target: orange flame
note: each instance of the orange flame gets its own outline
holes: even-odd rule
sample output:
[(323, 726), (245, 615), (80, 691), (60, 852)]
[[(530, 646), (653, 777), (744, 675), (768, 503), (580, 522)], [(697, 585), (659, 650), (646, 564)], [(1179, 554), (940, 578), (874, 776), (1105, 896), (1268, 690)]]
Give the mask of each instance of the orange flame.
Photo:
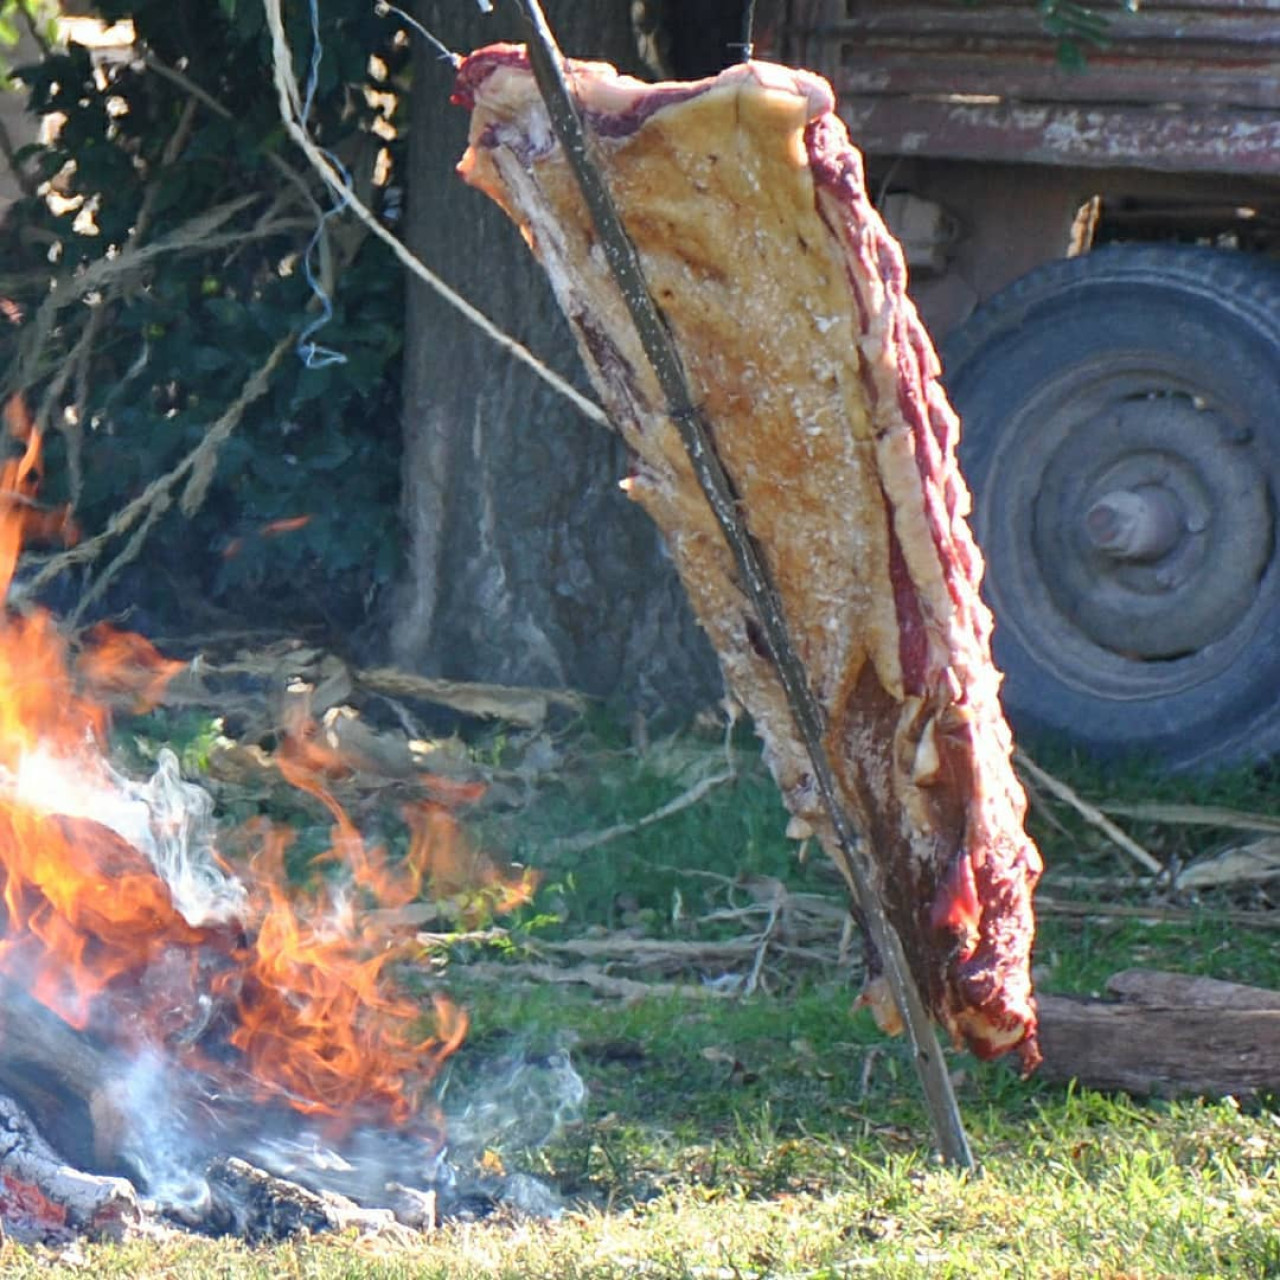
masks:
[[(419, 1112), (424, 1086), (466, 1033), (466, 1014), (437, 996), (428, 1010), (396, 987), (390, 970), (409, 956), (410, 943), (387, 932), (386, 912), (364, 912), (363, 906), (404, 907), (429, 887), (457, 894), (481, 877), (494, 907), (512, 906), (529, 894), (531, 880), (504, 878), (488, 860), (469, 850), (451, 815), (434, 799), (408, 810), (409, 852), (395, 863), (382, 848), (368, 846), (329, 788), (344, 766), (303, 720), (278, 755), (283, 775), (325, 805), (332, 818), (332, 848), (320, 861), (340, 865), (351, 883), (345, 894), (288, 890), (285, 835), (257, 829), (246, 906), (237, 922), (193, 925), (179, 912), (170, 889), (145, 854), (97, 817), (117, 782), (101, 755), (108, 715), (88, 692), (126, 696), (135, 707), (153, 704), (181, 664), (165, 659), (143, 638), (97, 628), (74, 666), (53, 620), (41, 611), (0, 616), (0, 975), (19, 982), (69, 1023), (84, 1028), (108, 997), (115, 1012), (106, 1029), (113, 1035), (139, 1034), (158, 1044), (174, 1039), (175, 1007), (193, 1009), (203, 990), (223, 1009), (219, 1042), (186, 1049), (199, 1068), (333, 1121), (384, 1120), (403, 1124)], [(33, 501), (41, 444), (21, 401), (12, 401), (5, 417), (24, 453), (0, 465), (0, 590), (8, 590), (25, 537), (67, 532), (64, 514), (42, 510)]]
[[(266, 523), (258, 528), (252, 536), (270, 538), (297, 531), (309, 524), (312, 518), (309, 514), (292, 517), (284, 517)], [(235, 537), (228, 542), (221, 554), (224, 559), (230, 559), (240, 554), (246, 543), (246, 537)]]

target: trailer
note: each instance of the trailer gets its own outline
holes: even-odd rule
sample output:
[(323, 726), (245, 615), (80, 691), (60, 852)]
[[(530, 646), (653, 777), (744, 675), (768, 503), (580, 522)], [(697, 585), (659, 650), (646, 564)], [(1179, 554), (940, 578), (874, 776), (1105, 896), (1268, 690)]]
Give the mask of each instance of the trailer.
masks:
[[(961, 461), (974, 494), (973, 527), (987, 561), (986, 594), (996, 616), (995, 648), (1009, 713), (1024, 735), (1057, 737), (1105, 757), (1149, 757), (1179, 768), (1204, 769), (1280, 753), (1280, 73), (1280, 0), (1147, 0), (1065, 7), (1015, 0), (780, 0), (761, 9), (769, 56), (818, 71), (832, 82), (853, 139), (866, 155), (869, 190), (907, 251), (914, 298), (942, 351), (947, 386), (963, 420)], [(1075, 40), (1062, 36), (1063, 17), (1077, 22)]]

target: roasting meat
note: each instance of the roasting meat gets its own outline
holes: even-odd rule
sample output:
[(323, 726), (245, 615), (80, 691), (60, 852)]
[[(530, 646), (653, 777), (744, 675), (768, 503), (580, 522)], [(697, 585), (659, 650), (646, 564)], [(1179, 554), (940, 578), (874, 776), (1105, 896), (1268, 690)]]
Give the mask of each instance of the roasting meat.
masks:
[[(782, 599), (789, 633), (826, 717), (825, 740), (842, 794), (876, 868), (880, 893), (927, 1005), (955, 1040), (987, 1058), (1017, 1048), (1027, 1069), (1038, 1061), (1029, 965), (1033, 928), (1031, 897), (1041, 862), (1023, 827), (1025, 798), (1014, 774), (989, 643), (991, 619), (978, 594), (982, 563), (965, 522), (970, 498), (955, 462), (957, 421), (937, 381), (938, 361), (906, 293), (903, 255), (867, 199), (861, 166), (823, 79), (775, 65), (749, 62), (697, 83), (644, 84), (599, 63), (574, 62), (567, 72), (594, 149), (737, 496), (741, 513)], [(470, 139), (460, 174), (504, 207), (536, 253), (572, 326), (598, 392), (636, 459), (628, 489), (658, 523), (732, 691), (752, 715), (787, 805), (834, 852), (835, 835), (813, 783), (810, 765), (728, 547), (698, 484), (551, 127), (522, 47), (498, 44), (475, 53), (460, 68), (454, 100), (471, 110)], [(865, 997), (888, 1029), (895, 1013), (873, 959)]]

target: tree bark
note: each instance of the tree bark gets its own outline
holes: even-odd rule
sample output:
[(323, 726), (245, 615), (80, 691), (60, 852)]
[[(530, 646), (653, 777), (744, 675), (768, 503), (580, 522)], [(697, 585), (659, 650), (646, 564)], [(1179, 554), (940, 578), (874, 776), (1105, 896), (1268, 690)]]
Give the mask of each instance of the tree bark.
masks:
[[(688, 711), (717, 699), (722, 687), (711, 648), (699, 631), (655, 530), (617, 488), (629, 465), (618, 438), (582, 419), (572, 406), (414, 279), (408, 294), (404, 391), (404, 505), (410, 566), (395, 606), (390, 646), (399, 665), (448, 678), (573, 687), (649, 712), (675, 707)], [(464, 149), (468, 115), (448, 105), (453, 69), (420, 41), (414, 66), (406, 237), (414, 252), (497, 323), (589, 394), (572, 339), (535, 261), (501, 212), (455, 177), (453, 170)], [(589, 5), (561, 0), (546, 7), (567, 50), (639, 71), (626, 0), (603, 0)], [(513, 5), (499, 5), (491, 16), (456, 0), (418, 0), (417, 17), (451, 47), (465, 52), (485, 43), (521, 38)]]

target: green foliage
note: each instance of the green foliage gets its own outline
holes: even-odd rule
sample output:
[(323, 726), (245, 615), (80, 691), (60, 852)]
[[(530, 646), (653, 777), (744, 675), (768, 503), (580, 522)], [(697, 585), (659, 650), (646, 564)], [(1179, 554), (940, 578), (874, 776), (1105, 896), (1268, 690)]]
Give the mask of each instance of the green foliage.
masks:
[[(262, 4), (189, 0), (102, 0), (97, 11), (105, 21), (133, 20), (136, 57), (103, 59), (74, 44), (22, 72), (33, 112), (64, 119), (52, 143), (27, 158), (56, 199), (31, 199), (11, 213), (4, 234), (4, 293), (22, 307), (25, 324), (1, 335), (10, 364), (4, 392), (22, 391), (55, 432), (49, 447), (47, 497), (72, 501), (81, 530), (91, 535), (200, 443), (272, 352), (320, 313), (303, 261), (329, 197), (283, 134), (272, 79)], [(313, 263), (334, 311), (315, 339), (343, 360), (311, 369), (290, 350), (222, 448), (204, 502), (192, 517), (169, 509), (124, 577), (114, 602), (140, 606), (135, 625), (175, 628), (208, 620), (212, 611), (257, 623), (326, 623), (336, 630), (356, 625), (398, 569), (399, 376), (404, 275), (382, 244), (346, 219), (329, 218)], [(407, 39), (366, 0), (327, 0), (319, 7), (323, 53), (309, 124), (317, 139), (349, 168), (366, 203), (379, 208), (401, 161), (399, 73), (407, 59)], [(305, 85), (310, 55), (310, 10), (302, 0), (285, 5), (297, 73)], [(106, 284), (79, 297), (75, 278), (90, 268), (105, 271)], [(217, 209), (228, 210), (214, 229), (200, 223)]]
[[(56, 23), (57, 7), (53, 0), (0, 0), (0, 49), (11, 49), (18, 43), (24, 27), (28, 28), (39, 38), (50, 44), (56, 39)], [(7, 58), (0, 57), (0, 87), (10, 87), (10, 76)]]

